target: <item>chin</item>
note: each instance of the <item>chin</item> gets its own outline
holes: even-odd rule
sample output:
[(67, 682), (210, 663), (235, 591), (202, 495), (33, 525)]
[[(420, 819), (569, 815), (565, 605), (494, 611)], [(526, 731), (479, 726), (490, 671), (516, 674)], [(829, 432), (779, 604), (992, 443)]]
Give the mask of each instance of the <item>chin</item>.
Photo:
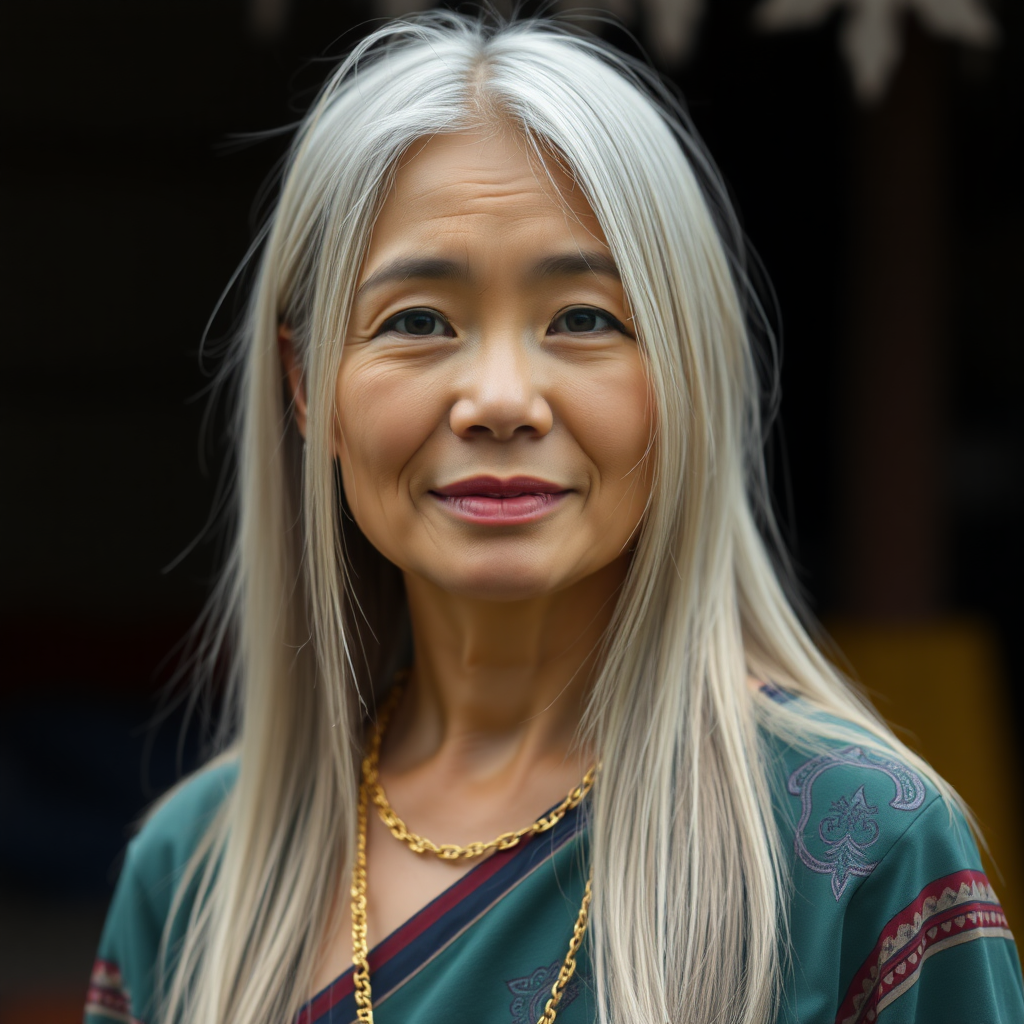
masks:
[(561, 574), (553, 573), (550, 563), (529, 565), (518, 562), (513, 566), (504, 561), (501, 565), (448, 566), (444, 572), (433, 577), (435, 584), (449, 593), (480, 601), (512, 602), (537, 598), (561, 589), (572, 581), (561, 579)]

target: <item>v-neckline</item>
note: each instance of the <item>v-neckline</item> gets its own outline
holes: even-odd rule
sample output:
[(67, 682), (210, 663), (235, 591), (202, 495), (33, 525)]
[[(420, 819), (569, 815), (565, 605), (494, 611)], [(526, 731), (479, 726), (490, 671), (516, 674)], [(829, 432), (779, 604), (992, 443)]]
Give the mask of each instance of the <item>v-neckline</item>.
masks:
[[(374, 983), (375, 1003), (381, 1002), (423, 968), (493, 906), (522, 882), (580, 831), (580, 807), (575, 807), (550, 831), (526, 836), (513, 848), (495, 853), (472, 868), (370, 949), (368, 961)], [(354, 968), (350, 966), (303, 1005), (296, 1019), (296, 1024), (316, 1024), (347, 999), (354, 1004)]]

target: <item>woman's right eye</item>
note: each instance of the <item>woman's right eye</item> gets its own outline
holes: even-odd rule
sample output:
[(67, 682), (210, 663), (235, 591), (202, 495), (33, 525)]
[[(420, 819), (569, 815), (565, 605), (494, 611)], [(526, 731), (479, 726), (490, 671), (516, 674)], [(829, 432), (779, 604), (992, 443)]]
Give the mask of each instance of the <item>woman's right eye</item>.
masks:
[(439, 314), (428, 309), (414, 309), (404, 311), (388, 319), (379, 330), (378, 334), (394, 333), (416, 337), (442, 336), (447, 337), (453, 336), (454, 332), (446, 320)]

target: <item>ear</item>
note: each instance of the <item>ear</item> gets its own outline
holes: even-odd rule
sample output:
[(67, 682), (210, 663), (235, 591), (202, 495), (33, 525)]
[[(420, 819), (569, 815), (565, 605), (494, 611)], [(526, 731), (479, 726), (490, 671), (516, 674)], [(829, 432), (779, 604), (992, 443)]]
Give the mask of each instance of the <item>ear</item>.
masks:
[(304, 438), (306, 433), (307, 405), (304, 380), (294, 347), (292, 330), (286, 325), (282, 325), (278, 332), (278, 345), (282, 364), (292, 402), (296, 424), (300, 433)]

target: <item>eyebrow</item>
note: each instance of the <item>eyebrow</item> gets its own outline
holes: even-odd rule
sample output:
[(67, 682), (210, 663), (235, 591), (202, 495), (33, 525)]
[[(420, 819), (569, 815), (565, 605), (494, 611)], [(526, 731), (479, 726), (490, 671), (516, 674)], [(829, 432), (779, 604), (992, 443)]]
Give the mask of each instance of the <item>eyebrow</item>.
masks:
[(449, 259), (428, 257), (400, 257), (386, 263), (367, 278), (358, 288), (357, 295), (384, 285), (407, 280), (413, 278), (466, 281), (470, 278), (468, 266)]
[(544, 257), (534, 265), (530, 276), (572, 276), (590, 273), (601, 274), (621, 280), (619, 271), (613, 259), (607, 254), (597, 251), (577, 251), (579, 252), (561, 254)]
[[(468, 266), (450, 259), (430, 257), (399, 257), (386, 263), (369, 276), (358, 288), (357, 295), (387, 284), (405, 281), (412, 278), (468, 282), (472, 278)], [(620, 274), (614, 260), (607, 254), (596, 251), (579, 251), (547, 256), (536, 262), (529, 272), (529, 277), (574, 276), (590, 273), (601, 274), (620, 280)]]

